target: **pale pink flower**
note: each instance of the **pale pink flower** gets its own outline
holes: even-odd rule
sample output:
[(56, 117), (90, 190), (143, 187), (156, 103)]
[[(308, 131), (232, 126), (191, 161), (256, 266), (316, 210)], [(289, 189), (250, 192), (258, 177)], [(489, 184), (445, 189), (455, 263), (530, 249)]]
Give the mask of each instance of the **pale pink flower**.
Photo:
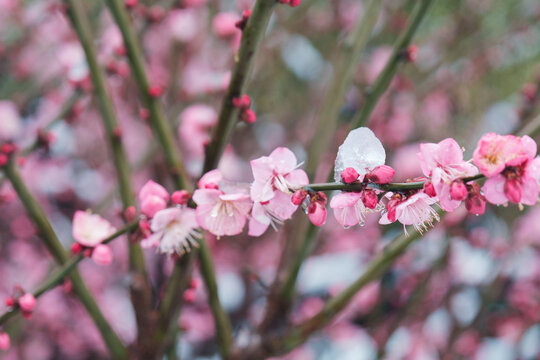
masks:
[(453, 211), (458, 207), (461, 202), (460, 200), (454, 200), (451, 195), (451, 187), (453, 182), (462, 178), (476, 175), (479, 171), (475, 166), (463, 160), (463, 151), (454, 139), (448, 138), (436, 144), (434, 143), (428, 143), (420, 144), (420, 151), (417, 155), (420, 160), (422, 170), (425, 176), (430, 177), (442, 209), (446, 211)]
[(73, 227), (72, 232), (73, 238), (80, 244), (89, 247), (94, 247), (104, 241), (108, 237), (115, 233), (116, 229), (106, 220), (100, 216), (87, 211), (87, 212), (78, 210), (75, 213), (73, 220)]
[(188, 42), (192, 40), (197, 36), (198, 32), (198, 24), (200, 23), (200, 19), (198, 19), (196, 12), (192, 9), (183, 9), (179, 10), (171, 10), (166, 20), (167, 25), (169, 30), (171, 34), (174, 39), (180, 42)]
[(169, 194), (165, 188), (151, 180), (149, 180), (141, 189), (138, 195), (139, 201), (141, 205), (141, 212), (149, 217), (153, 217), (155, 213), (166, 208), (169, 198)]
[(110, 264), (112, 262), (113, 258), (112, 252), (109, 246), (102, 244), (98, 244), (93, 250), (91, 256), (92, 260), (97, 264), (102, 266), (106, 266)]
[(292, 151), (286, 148), (280, 147), (271, 152), (270, 156), (265, 156), (251, 161), (251, 165), (254, 178), (254, 182), (251, 185), (251, 197), (255, 204), (254, 206), (249, 228), (249, 234), (253, 236), (259, 236), (271, 225), (276, 228), (275, 224), (290, 218), (296, 210), (298, 206), (292, 202), (292, 195), (294, 190), (308, 184), (307, 174), (302, 170), (297, 168), (298, 166), (296, 157)]
[(143, 248), (153, 247), (157, 247), (160, 253), (165, 253), (170, 255), (174, 253), (182, 254), (190, 250), (192, 246), (197, 246), (197, 238), (198, 234), (196, 230), (198, 227), (195, 210), (185, 207), (183, 208), (177, 207), (162, 210), (155, 214), (151, 222), (151, 230), (154, 233), (140, 243)]
[(4, 332), (0, 331), (0, 350), (6, 351), (7, 350), (10, 348), (10, 339), (8, 334)]
[[(419, 192), (398, 203), (395, 209), (396, 212), (395, 219), (404, 225), (412, 225), (417, 231), (422, 232), (428, 228), (428, 226), (432, 226), (434, 221), (439, 221), (440, 218), (437, 212), (430, 206), (435, 203), (437, 200), (422, 192)], [(379, 224), (388, 224), (394, 222), (388, 219), (388, 212), (381, 217)]]
[[(504, 136), (493, 133), (488, 133), (481, 138), (473, 154), (473, 159), (475, 164), (486, 177), (490, 177), (502, 172), (507, 165), (517, 165), (515, 161), (520, 162), (527, 158), (523, 156), (523, 145), (519, 138), (512, 135), (506, 135)], [(527, 149), (530, 146), (527, 140)]]
[(220, 170), (216, 169), (215, 169), (208, 172), (201, 177), (197, 184), (198, 188), (203, 189), (217, 189), (222, 181), (223, 180), (223, 176)]
[(18, 299), (18, 303), (21, 309), (26, 312), (32, 312), (34, 309), (36, 304), (36, 300), (34, 296), (30, 293), (26, 293)]
[(375, 211), (366, 207), (363, 202), (363, 192), (343, 192), (336, 195), (331, 199), (330, 206), (334, 211), (334, 216), (336, 219), (342, 226), (347, 227), (353, 226), (357, 224), (364, 225), (366, 214), (373, 212)]
[(196, 219), (198, 224), (204, 229), (217, 236), (230, 235), (234, 235), (238, 234), (242, 231), (247, 219), (248, 214), (252, 207), (252, 202), (249, 195), (241, 191), (241, 189), (236, 190), (232, 188), (230, 193), (225, 193), (221, 190), (209, 188), (205, 188), (196, 190), (193, 195), (193, 201), (197, 204), (196, 213)]
[(20, 132), (22, 126), (19, 113), (14, 103), (10, 101), (0, 101), (0, 119), (2, 119), (0, 122), (0, 140), (13, 140)]
[[(489, 177), (482, 188), (482, 190), (487, 201), (495, 205), (505, 204), (509, 201), (518, 204), (533, 205), (537, 204), (539, 193), (540, 169), (540, 158), (536, 157), (537, 147), (535, 142), (529, 136), (524, 136), (520, 138), (511, 137), (509, 141), (513, 144), (512, 147), (513, 154), (507, 154), (503, 170)], [(484, 143), (484, 147), (490, 147), (489, 144)], [(501, 140), (495, 140), (497, 144)]]

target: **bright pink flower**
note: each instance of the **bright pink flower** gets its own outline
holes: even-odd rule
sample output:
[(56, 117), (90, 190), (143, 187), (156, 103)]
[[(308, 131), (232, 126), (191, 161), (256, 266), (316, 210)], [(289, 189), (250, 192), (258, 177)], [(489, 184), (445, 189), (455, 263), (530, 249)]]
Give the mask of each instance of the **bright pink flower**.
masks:
[[(396, 213), (395, 216), (396, 220), (405, 225), (412, 225), (417, 231), (422, 232), (428, 228), (428, 226), (432, 226), (434, 221), (439, 221), (439, 214), (430, 206), (435, 203), (436, 199), (429, 196), (423, 192), (419, 192), (398, 203), (395, 208)], [(385, 213), (381, 218), (379, 222), (381, 224), (388, 224), (392, 222), (389, 218), (388, 213)]]
[[(505, 204), (509, 201), (518, 204), (533, 205), (537, 204), (539, 193), (540, 169), (540, 158), (536, 156), (537, 147), (535, 142), (530, 137), (526, 136), (519, 138), (511, 137), (509, 141), (512, 142), (514, 154), (507, 154), (503, 170), (488, 178), (482, 188), (482, 190), (487, 201), (496, 205)], [(489, 148), (489, 144), (483, 146)], [(516, 141), (519, 145), (515, 145)]]
[(193, 201), (197, 204), (196, 213), (196, 219), (199, 225), (204, 229), (217, 236), (230, 235), (235, 235), (240, 233), (245, 225), (248, 214), (252, 207), (252, 202), (249, 195), (241, 192), (225, 193), (217, 189), (197, 189), (193, 195)]
[(93, 247), (99, 244), (108, 237), (112, 235), (116, 230), (109, 222), (98, 215), (83, 211), (76, 211), (73, 220), (73, 225), (72, 234), (74, 239), (81, 245), (89, 247)]
[(263, 233), (269, 225), (275, 226), (285, 220), (290, 218), (299, 206), (292, 202), (293, 191), (309, 183), (307, 175), (303, 170), (298, 169), (296, 156), (289, 149), (280, 147), (274, 150), (269, 156), (261, 157), (251, 161), (251, 165), (254, 178), (254, 182), (251, 185), (251, 197), (255, 204), (250, 222), (250, 235), (257, 236)]
[(141, 206), (141, 212), (149, 217), (153, 217), (155, 213), (166, 208), (169, 198), (169, 194), (165, 188), (151, 180), (150, 180), (140, 189), (138, 196)]
[(0, 350), (6, 351), (7, 350), (10, 348), (10, 339), (8, 334), (4, 332), (0, 331)]
[(442, 209), (446, 211), (454, 211), (460, 204), (459, 200), (452, 199), (451, 194), (451, 185), (455, 180), (475, 175), (478, 173), (478, 169), (473, 165), (463, 160), (463, 151), (454, 139), (448, 138), (436, 144), (434, 143), (428, 143), (420, 144), (420, 151), (417, 155), (420, 160), (422, 170), (425, 176), (431, 177), (431, 182), (438, 197)]
[[(481, 138), (473, 154), (473, 159), (475, 164), (486, 177), (490, 177), (502, 172), (507, 165), (517, 165), (516, 162), (521, 162), (525, 160), (523, 152), (524, 148), (522, 143), (517, 137), (510, 135), (503, 136), (493, 133), (488, 133)], [(530, 144), (527, 140), (527, 149)], [(536, 149), (533, 150), (536, 154)]]
[(467, 188), (465, 184), (461, 181), (457, 180), (459, 181), (456, 181), (452, 182), (450, 189), (450, 196), (452, 200), (462, 201), (466, 199), (468, 194)]
[(334, 211), (334, 216), (341, 225), (345, 227), (349, 227), (358, 224), (362, 227), (365, 223), (365, 218), (367, 213), (374, 212), (365, 206), (363, 200), (363, 192), (343, 192), (332, 197), (330, 204), (330, 206)]
[(111, 263), (113, 259), (113, 255), (111, 250), (109, 246), (103, 244), (99, 244), (101, 245), (98, 245), (93, 249), (91, 257), (94, 262), (99, 265), (106, 266), (107, 266)]
[(151, 229), (153, 234), (141, 242), (142, 248), (157, 247), (160, 253), (165, 253), (170, 255), (174, 253), (182, 254), (190, 250), (192, 246), (196, 246), (197, 242), (197, 234), (196, 230), (198, 227), (195, 210), (188, 208), (169, 208), (157, 212), (151, 222)]
[(26, 293), (18, 299), (18, 303), (21, 309), (26, 312), (31, 312), (33, 311), (36, 304), (36, 300), (34, 296), (30, 293)]

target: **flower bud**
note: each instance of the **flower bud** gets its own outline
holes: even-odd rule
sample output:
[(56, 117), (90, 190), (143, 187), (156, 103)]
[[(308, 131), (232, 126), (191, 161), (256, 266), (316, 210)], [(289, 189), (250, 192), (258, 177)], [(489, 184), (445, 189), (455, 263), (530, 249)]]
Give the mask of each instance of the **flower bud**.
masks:
[(375, 209), (377, 206), (379, 200), (377, 194), (372, 190), (367, 189), (363, 192), (363, 196), (362, 200), (365, 206), (370, 209)]
[(5, 166), (8, 162), (8, 156), (6, 154), (0, 153), (0, 166)]
[(193, 303), (196, 299), (197, 296), (196, 291), (195, 289), (186, 289), (184, 292), (183, 296), (184, 300), (188, 303)]
[(26, 312), (32, 312), (36, 304), (36, 300), (34, 296), (30, 293), (26, 293), (18, 299), (18, 303), (21, 309)]
[(70, 248), (72, 254), (75, 255), (79, 254), (82, 250), (83, 249), (82, 245), (76, 242), (72, 244)]
[(123, 215), (126, 222), (130, 222), (136, 219), (137, 211), (136, 209), (133, 205), (126, 208)]
[(426, 181), (424, 184), (424, 193), (431, 197), (435, 197), (436, 196), (436, 192), (434, 187), (432, 183)]
[(391, 182), (395, 174), (395, 170), (391, 167), (387, 165), (381, 165), (379, 166), (378, 166), (369, 173), (367, 175), (368, 180), (369, 180), (374, 183), (379, 184), (386, 184), (390, 182)]
[(324, 223), (326, 219), (327, 215), (327, 211), (325, 206), (321, 204), (316, 202), (312, 202), (308, 207), (308, 216), (313, 225), (318, 226), (322, 226)]
[(113, 257), (112, 252), (109, 246), (102, 244), (100, 244), (93, 249), (92, 255), (91, 257), (94, 262), (99, 265), (105, 266), (109, 265), (112, 261)]
[(153, 98), (156, 98), (162, 95), (163, 93), (163, 87), (159, 85), (150, 85), (148, 89), (148, 95)]
[(0, 331), (0, 350), (4, 350), (5, 351), (9, 349), (10, 347), (10, 339), (7, 333)]
[(249, 96), (246, 94), (243, 95), (239, 97), (236, 97), (232, 99), (233, 106), (238, 108), (245, 109), (250, 108), (251, 104), (251, 100)]
[(484, 214), (486, 205), (486, 203), (483, 197), (479, 194), (471, 194), (473, 195), (469, 195), (465, 202), (467, 210), (472, 214), (476, 215), (480, 215)]
[(5, 305), (8, 307), (12, 307), (15, 306), (16, 302), (16, 301), (12, 296), (8, 296), (5, 301)]
[(466, 185), (461, 181), (453, 181), (450, 187), (450, 196), (452, 200), (456, 200), (461, 201), (465, 200), (467, 198), (468, 192)]
[(343, 170), (341, 174), (341, 178), (343, 183), (350, 184), (355, 182), (359, 177), (359, 173), (353, 168), (352, 167), (348, 167)]
[(289, 3), (290, 6), (292, 7), (296, 7), (300, 5), (301, 4), (301, 0), (290, 0)]
[(504, 185), (504, 193), (506, 197), (510, 202), (515, 203), (517, 204), (521, 202), (522, 194), (522, 188), (521, 184), (518, 179), (507, 179)]
[(189, 192), (185, 190), (178, 190), (180, 191), (175, 191), (171, 196), (171, 200), (173, 204), (178, 205), (185, 205), (189, 200), (191, 196)]
[(308, 193), (306, 190), (298, 190), (296, 191), (295, 191), (291, 198), (292, 203), (297, 206), (302, 204), (306, 197)]
[(387, 203), (386, 207), (388, 215), (387, 215), (390, 222), (392, 222), (396, 221), (396, 212), (397, 204), (398, 206), (401, 202), (401, 199), (398, 197), (394, 198), (393, 198)]
[(243, 121), (249, 124), (256, 122), (257, 118), (256, 114), (255, 113), (252, 109), (245, 109), (242, 113), (241, 117)]
[(156, 196), (148, 196), (142, 201), (141, 208), (141, 212), (151, 218), (152, 217), (159, 211), (165, 209), (167, 206), (167, 202), (160, 197)]

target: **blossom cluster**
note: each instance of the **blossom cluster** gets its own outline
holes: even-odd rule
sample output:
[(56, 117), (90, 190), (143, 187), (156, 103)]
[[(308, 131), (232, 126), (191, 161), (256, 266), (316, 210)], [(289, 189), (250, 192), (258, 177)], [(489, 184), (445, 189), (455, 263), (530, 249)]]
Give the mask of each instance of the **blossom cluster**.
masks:
[[(335, 184), (310, 184), (306, 172), (300, 168), (295, 154), (287, 148), (279, 147), (270, 154), (250, 161), (253, 178), (251, 184), (228, 181), (217, 168), (207, 173), (199, 180), (190, 205), (190, 194), (183, 189), (170, 195), (165, 188), (151, 180), (142, 187), (138, 195), (142, 217), (140, 227), (144, 236), (142, 247), (157, 247), (162, 254), (181, 254), (196, 246), (200, 227), (217, 237), (239, 235), (248, 223), (248, 236), (261, 236), (270, 227), (277, 231), (279, 225), (292, 217), (298, 207), (302, 207), (314, 225), (324, 225), (327, 215), (327, 196), (322, 190), (342, 190), (331, 198), (329, 205), (337, 221), (346, 228), (364, 224), (367, 216), (379, 213), (379, 224), (389, 224), (397, 221), (405, 226), (409, 224), (421, 233), (439, 219), (439, 214), (434, 205), (447, 212), (453, 212), (463, 201), (470, 213), (477, 215), (484, 214), (486, 202), (502, 206), (509, 202), (521, 205), (534, 205), (538, 200), (540, 176), (540, 158), (536, 156), (537, 145), (529, 136), (487, 134), (480, 139), (471, 160), (464, 160), (464, 151), (454, 139), (449, 138), (437, 143), (422, 143), (416, 157), (424, 175), (402, 183), (391, 183), (395, 173), (393, 168), (385, 164), (386, 154), (381, 142), (367, 127), (351, 131), (339, 149), (335, 163)], [(98, 263), (108, 263), (102, 249), (105, 245), (97, 244), (111, 233), (110, 224), (98, 225), (103, 219), (79, 211), (74, 218), (74, 236), (80, 245), (94, 249), (90, 256)], [(85, 229), (99, 229), (100, 233), (87, 234)], [(88, 218), (85, 224), (78, 225), (83, 216)], [(478, 182), (485, 179), (483, 186)]]

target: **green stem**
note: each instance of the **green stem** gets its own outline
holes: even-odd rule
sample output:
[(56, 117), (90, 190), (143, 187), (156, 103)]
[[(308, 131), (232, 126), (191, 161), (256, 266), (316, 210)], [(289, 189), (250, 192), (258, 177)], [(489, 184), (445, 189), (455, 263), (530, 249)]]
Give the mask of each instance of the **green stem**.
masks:
[[(106, 87), (106, 81), (97, 59), (97, 55), (93, 43), (93, 37), (81, 0), (65, 0), (68, 10), (69, 17), (83, 47), (93, 85), (94, 93), (98, 100), (107, 139), (111, 148), (118, 179), (118, 186), (124, 210), (135, 204), (130, 176), (131, 172), (128, 160), (122, 142), (121, 132), (115, 134), (115, 131), (121, 131), (112, 102)], [(145, 334), (150, 328), (150, 321), (147, 314), (152, 305), (152, 290), (145, 264), (141, 246), (128, 240), (130, 270), (134, 279), (131, 285), (131, 296), (137, 320), (139, 342), (143, 342), (149, 337)]]
[[(423, 188), (425, 181), (421, 181), (417, 182), (394, 183), (382, 184), (377, 184), (369, 183), (371, 184), (357, 183), (347, 184), (339, 182), (311, 184), (304, 187), (306, 190), (319, 191), (332, 191), (336, 190), (347, 191), (359, 191), (363, 190), (367, 187), (384, 191), (395, 191), (418, 190)], [(462, 181), (465, 183), (472, 181), (483, 179), (485, 176), (481, 174), (463, 178)]]
[(149, 93), (150, 83), (146, 72), (143, 54), (139, 45), (133, 28), (130, 23), (130, 19), (122, 0), (107, 0), (107, 3), (113, 17), (121, 32), (133, 75), (141, 93), (144, 106), (148, 109), (153, 130), (162, 147), (166, 160), (175, 181), (176, 188), (191, 190), (191, 186), (188, 175), (183, 166), (181, 156), (173, 135), (174, 134), (166, 118), (164, 110), (159, 98), (152, 97)]
[(331, 83), (327, 91), (317, 124), (317, 128), (313, 138), (318, 140), (312, 142), (308, 152), (309, 156), (307, 161), (306, 168), (308, 174), (312, 179), (320, 162), (320, 158), (323, 151), (329, 147), (336, 130), (339, 111), (346, 93), (351, 81), (353, 71), (371, 35), (378, 18), (382, 1), (378, 0), (371, 0), (362, 17), (354, 30), (347, 38), (338, 50), (334, 62), (334, 75)]
[(206, 154), (204, 166), (204, 173), (217, 167), (221, 156), (230, 137), (239, 115), (238, 110), (232, 103), (233, 98), (238, 97), (244, 93), (246, 85), (254, 60), (255, 54), (266, 29), (276, 0), (257, 0), (254, 6), (252, 13), (242, 34), (241, 44), (237, 55), (235, 58), (235, 64), (232, 73), (230, 83), (224, 97), (217, 124), (213, 131), (211, 140), (206, 149)]
[[(57, 237), (43, 210), (28, 190), (14, 164), (14, 159), (10, 159), (9, 163), (3, 168), (5, 174), (11, 183), (20, 200), (24, 206), (28, 214), (35, 224), (47, 248), (58, 264), (63, 265), (69, 261), (69, 256)], [(75, 292), (85, 307), (95, 323), (112, 355), (116, 359), (127, 359), (128, 355), (126, 349), (107, 321), (104, 317), (92, 295), (86, 286), (78, 271), (75, 270), (69, 275)]]
[(389, 86), (399, 66), (404, 59), (403, 55), (410, 43), (420, 24), (434, 0), (420, 0), (415, 10), (410, 23), (407, 29), (399, 39), (393, 48), (393, 51), (385, 67), (378, 77), (373, 86), (366, 90), (367, 95), (364, 103), (360, 111), (354, 116), (352, 123), (352, 128), (356, 128), (365, 125), (379, 99)]
[(216, 328), (216, 333), (221, 355), (224, 359), (228, 358), (230, 354), (233, 340), (231, 323), (227, 314), (222, 307), (219, 298), (217, 284), (215, 276), (215, 272), (211, 257), (211, 251), (203, 238), (199, 242), (200, 246), (199, 251), (200, 267), (200, 271), (206, 285), (208, 294), (209, 304), (213, 314)]
[[(80, 254), (70, 259), (59, 269), (48, 278), (45, 281), (38, 289), (33, 292), (33, 295), (36, 299), (48, 291), (54, 288), (58, 285), (63, 282), (64, 278), (71, 273), (84, 258), (83, 254)], [(124, 234), (135, 229), (139, 223), (135, 222), (127, 225), (104, 240), (102, 243), (106, 244)], [(19, 312), (21, 310), (17, 307), (12, 310), (7, 312), (0, 316), (0, 325), (6, 324), (5, 323)]]

